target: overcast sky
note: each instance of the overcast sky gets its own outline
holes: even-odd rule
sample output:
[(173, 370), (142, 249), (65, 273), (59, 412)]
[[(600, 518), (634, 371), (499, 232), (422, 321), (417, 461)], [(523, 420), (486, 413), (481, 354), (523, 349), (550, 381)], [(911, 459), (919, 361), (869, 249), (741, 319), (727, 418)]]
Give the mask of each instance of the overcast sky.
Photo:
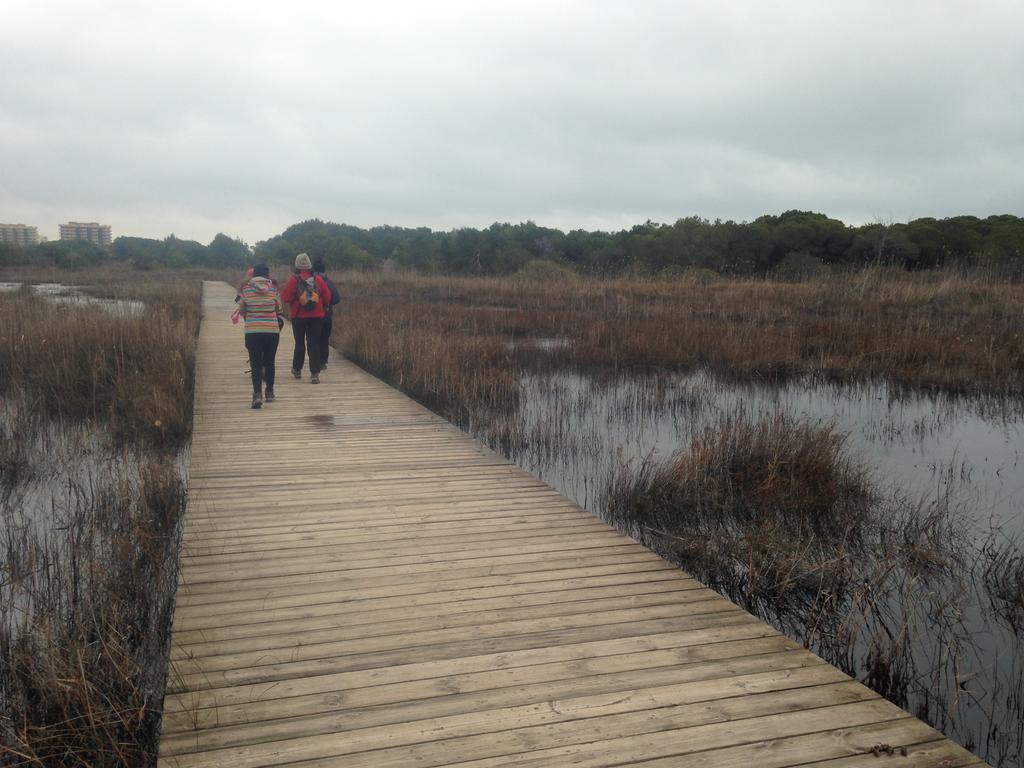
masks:
[(851, 223), (963, 214), (1024, 213), (1024, 2), (1017, 0), (706, 2), (559, 0), (368, 2), (219, 2), (215, 0), (0, 0), (0, 222), (31, 224), (53, 239), (60, 221), (81, 220), (111, 223), (114, 236), (181, 237), (208, 242), (219, 230), (253, 244), (309, 217), (366, 226), (385, 224), (447, 228), (529, 220), (561, 228), (617, 229), (648, 220), (670, 222), (687, 215), (744, 220), (793, 208), (821, 211)]

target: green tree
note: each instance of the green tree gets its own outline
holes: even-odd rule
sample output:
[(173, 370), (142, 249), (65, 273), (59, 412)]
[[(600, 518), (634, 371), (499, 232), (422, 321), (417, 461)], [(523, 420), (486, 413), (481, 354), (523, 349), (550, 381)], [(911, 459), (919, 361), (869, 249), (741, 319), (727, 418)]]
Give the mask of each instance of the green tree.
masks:
[(9, 242), (0, 242), (0, 266), (13, 266), (26, 263), (26, 254), (17, 246)]
[(243, 266), (253, 263), (253, 253), (244, 242), (236, 238), (231, 238), (222, 233), (218, 233), (207, 247), (207, 263), (212, 266)]

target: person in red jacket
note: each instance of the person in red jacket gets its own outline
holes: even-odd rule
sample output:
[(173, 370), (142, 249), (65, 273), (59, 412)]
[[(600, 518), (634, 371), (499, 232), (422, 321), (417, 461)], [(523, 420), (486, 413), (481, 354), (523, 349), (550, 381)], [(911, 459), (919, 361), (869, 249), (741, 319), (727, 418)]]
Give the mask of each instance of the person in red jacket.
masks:
[(295, 343), (292, 368), (292, 374), (296, 379), (300, 379), (307, 348), (312, 384), (318, 384), (321, 364), (320, 341), (323, 320), (332, 295), (329, 287), (323, 279), (313, 273), (310, 257), (304, 252), (296, 256), (293, 273), (281, 291), (281, 299), (288, 304)]

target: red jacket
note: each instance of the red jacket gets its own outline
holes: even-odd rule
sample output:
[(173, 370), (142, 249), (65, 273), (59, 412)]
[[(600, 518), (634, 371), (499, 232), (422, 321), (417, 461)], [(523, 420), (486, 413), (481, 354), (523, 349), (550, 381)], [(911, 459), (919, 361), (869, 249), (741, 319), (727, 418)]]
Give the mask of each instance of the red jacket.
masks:
[(319, 276), (315, 277), (316, 288), (320, 301), (313, 309), (307, 310), (301, 307), (298, 300), (298, 279), (305, 280), (314, 274), (310, 271), (302, 270), (298, 276), (292, 275), (286, 283), (281, 292), (281, 297), (283, 301), (289, 304), (290, 317), (294, 319), (311, 318), (323, 318), (331, 300), (331, 291), (325, 281)]

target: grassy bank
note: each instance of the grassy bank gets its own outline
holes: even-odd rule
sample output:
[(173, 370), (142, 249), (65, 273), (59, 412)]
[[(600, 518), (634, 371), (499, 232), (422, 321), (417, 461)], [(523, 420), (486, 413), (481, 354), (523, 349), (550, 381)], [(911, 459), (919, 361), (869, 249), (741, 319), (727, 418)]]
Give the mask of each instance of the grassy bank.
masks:
[(29, 289), (0, 293), (0, 406), (5, 414), (0, 435), (0, 618), (0, 750), (13, 764), (135, 766), (155, 761), (169, 621), (176, 578), (177, 541), (186, 494), (181, 457), (190, 433), (195, 341), (200, 313), (198, 281), (150, 274), (144, 282), (98, 272), (74, 277), (92, 297), (118, 300), (102, 304), (44, 298)]

